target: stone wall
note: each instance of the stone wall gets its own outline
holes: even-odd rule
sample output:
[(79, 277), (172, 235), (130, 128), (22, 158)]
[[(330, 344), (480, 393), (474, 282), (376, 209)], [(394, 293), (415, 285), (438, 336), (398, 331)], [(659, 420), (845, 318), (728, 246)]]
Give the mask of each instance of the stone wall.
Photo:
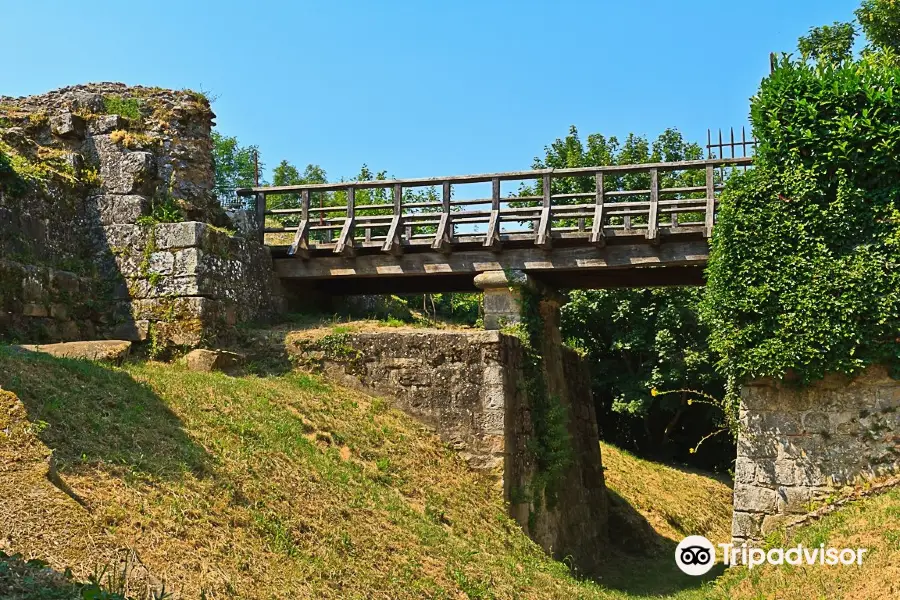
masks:
[(556, 502), (528, 496), (538, 469), (530, 447), (534, 432), (524, 370), (523, 349), (518, 338), (496, 331), (386, 330), (340, 333), (300, 332), (287, 336), (288, 351), (299, 364), (321, 371), (349, 386), (395, 398), (395, 406), (429, 425), (474, 468), (493, 476), (509, 505), (511, 515), (536, 542), (559, 559), (570, 555), (581, 570), (592, 572), (606, 546), (607, 508), (595, 416), (587, 367), (575, 353), (559, 347), (559, 360), (548, 365), (548, 391), (567, 406), (569, 435), (574, 451), (574, 463), (566, 470)]
[(738, 543), (748, 540), (759, 540), (797, 516), (810, 511), (814, 503), (840, 486), (894, 472), (900, 467), (900, 381), (891, 378), (882, 367), (871, 367), (853, 380), (838, 376), (830, 376), (805, 388), (766, 379), (745, 384), (742, 390), (739, 439), (735, 475), (733, 537)]
[[(140, 340), (152, 338), (156, 348), (204, 343), (240, 321), (265, 318), (280, 309), (280, 299), (267, 250), (252, 237), (238, 234), (215, 198), (211, 130), (214, 116), (205, 97), (195, 93), (106, 83), (77, 86), (26, 98), (0, 98), (0, 250), (4, 259), (15, 263), (0, 270), (0, 338), (41, 341), (112, 337)], [(62, 294), (53, 281), (79, 281)]]

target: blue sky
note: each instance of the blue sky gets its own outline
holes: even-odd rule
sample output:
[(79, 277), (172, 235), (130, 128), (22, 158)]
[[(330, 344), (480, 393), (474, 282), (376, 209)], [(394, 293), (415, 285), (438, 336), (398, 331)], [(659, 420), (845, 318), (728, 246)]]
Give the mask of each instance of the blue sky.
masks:
[(793, 51), (798, 37), (814, 26), (852, 18), (857, 0), (755, 0), (751, 2), (644, 0), (620, 1), (392, 1), (231, 1), (156, 0), (152, 2), (48, 0), (0, 1), (0, 95), (26, 95), (92, 80), (205, 90), (218, 97), (214, 105), (219, 129), (246, 144), (258, 144), (269, 167), (286, 158), (298, 166), (319, 163), (332, 179), (354, 176), (363, 162), (397, 177), (433, 176), (530, 168), (533, 157), (574, 123), (585, 138), (591, 132), (623, 136), (632, 131), (653, 137), (669, 125), (679, 128), (689, 139), (705, 143), (706, 129), (746, 124), (749, 99), (768, 70), (769, 51)]

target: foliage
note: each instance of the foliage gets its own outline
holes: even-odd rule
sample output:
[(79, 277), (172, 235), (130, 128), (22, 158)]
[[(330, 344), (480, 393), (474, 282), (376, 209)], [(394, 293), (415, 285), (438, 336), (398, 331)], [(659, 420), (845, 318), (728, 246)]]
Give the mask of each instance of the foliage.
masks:
[(541, 508), (541, 500), (545, 499), (549, 507), (554, 507), (561, 489), (561, 483), (573, 459), (573, 446), (568, 427), (568, 412), (558, 397), (550, 394), (546, 384), (543, 354), (546, 349), (542, 341), (544, 337), (544, 322), (540, 312), (540, 294), (522, 285), (520, 289), (521, 305), (521, 321), (503, 331), (519, 338), (523, 351), (524, 369), (524, 391), (529, 403), (533, 435), (529, 442), (529, 450), (533, 456), (538, 468), (531, 482), (532, 519)]
[(729, 181), (719, 213), (708, 270), (708, 291), (703, 304), (704, 316), (712, 328), (711, 345), (721, 356), (721, 371), (734, 382), (761, 376), (783, 377), (791, 371), (807, 382), (832, 371), (851, 373), (873, 363), (900, 364), (900, 209), (900, 68), (873, 61), (811, 66), (784, 58), (751, 101), (751, 120), (760, 145), (754, 169)]
[[(618, 165), (700, 159), (704, 156), (698, 144), (686, 142), (680, 132), (671, 128), (664, 131), (652, 144), (644, 137), (631, 133), (621, 142), (614, 136), (608, 138), (601, 134), (589, 134), (586, 145), (582, 142), (576, 127), (572, 125), (565, 139), (559, 138), (546, 148), (544, 158), (536, 157), (531, 166), (535, 169), (553, 168), (557, 169), (607, 165)], [(629, 173), (618, 175), (610, 175), (604, 178), (605, 191), (649, 189), (650, 185), (650, 173)], [(594, 177), (557, 177), (552, 180), (552, 194), (591, 193), (595, 191)], [(700, 170), (681, 172), (665, 172), (659, 174), (659, 187), (688, 186), (703, 185), (705, 175)], [(535, 196), (543, 194), (543, 184), (539, 180), (534, 187), (522, 185), (518, 196)], [(577, 198), (554, 200), (561, 204), (576, 204), (584, 201)], [(623, 217), (614, 217), (609, 220), (609, 225), (622, 225)], [(633, 224), (646, 223), (646, 217), (632, 217)], [(637, 196), (624, 199), (630, 201), (648, 200), (649, 196)], [(512, 202), (511, 206), (525, 206), (528, 202)], [(688, 221), (697, 216), (688, 214), (682, 217)], [(564, 226), (573, 223), (559, 223)]]
[[(281, 186), (328, 183), (325, 171), (317, 165), (308, 164), (301, 175), (296, 167), (286, 160), (282, 160), (273, 171), (272, 186)], [(267, 200), (267, 208), (273, 209), (290, 208), (300, 208), (300, 194), (280, 194), (278, 195), (268, 195)], [(288, 217), (277, 217), (284, 224), (297, 225), (297, 216)]]
[(804, 60), (812, 59), (818, 62), (823, 62), (831, 64), (836, 64), (851, 57), (853, 43), (857, 33), (853, 23), (835, 22), (830, 26), (813, 27), (807, 36), (801, 37), (798, 41), (798, 48)]
[(872, 51), (892, 52), (895, 56), (900, 54), (900, 0), (863, 0), (861, 6), (855, 13), (866, 37), (869, 41), (868, 49)]
[(654, 390), (693, 388), (720, 398), (724, 393), (724, 381), (715, 371), (713, 354), (709, 351), (707, 341), (708, 330), (700, 320), (697, 308), (703, 295), (701, 288), (657, 288), (653, 289), (622, 289), (570, 292), (570, 300), (562, 309), (562, 333), (568, 344), (583, 351), (592, 368), (593, 386), (601, 438), (641, 454), (700, 464), (707, 468), (727, 468), (731, 439), (720, 438), (704, 446), (699, 454), (694, 456), (690, 451), (700, 439), (722, 426), (722, 413), (709, 405), (689, 405), (691, 394), (655, 394)]
[(141, 101), (136, 98), (126, 98), (116, 95), (109, 95), (103, 97), (104, 105), (104, 112), (107, 114), (116, 114), (134, 121), (138, 121), (142, 119), (141, 109), (142, 105)]
[[(213, 148), (213, 158), (215, 174), (215, 186), (216, 194), (222, 204), (227, 204), (234, 201), (234, 189), (252, 187), (255, 183), (256, 169), (255, 158), (258, 159), (258, 146), (240, 146), (236, 137), (225, 136), (214, 130), (212, 134)], [(260, 172), (264, 165), (260, 162), (259, 166)]]

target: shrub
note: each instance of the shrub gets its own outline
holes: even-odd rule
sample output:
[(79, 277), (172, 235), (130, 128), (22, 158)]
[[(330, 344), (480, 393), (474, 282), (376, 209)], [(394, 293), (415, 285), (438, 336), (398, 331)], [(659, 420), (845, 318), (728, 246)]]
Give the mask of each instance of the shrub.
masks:
[(755, 169), (730, 179), (723, 195), (708, 268), (708, 291), (703, 302), (703, 315), (711, 327), (711, 346), (722, 357), (720, 365), (733, 382), (760, 376), (783, 376), (793, 370), (804, 382), (816, 379), (831, 371), (853, 373), (871, 363), (900, 364), (900, 80), (900, 68), (878, 61), (847, 62), (839, 66), (811, 65), (783, 60), (751, 101), (751, 121), (760, 144)]

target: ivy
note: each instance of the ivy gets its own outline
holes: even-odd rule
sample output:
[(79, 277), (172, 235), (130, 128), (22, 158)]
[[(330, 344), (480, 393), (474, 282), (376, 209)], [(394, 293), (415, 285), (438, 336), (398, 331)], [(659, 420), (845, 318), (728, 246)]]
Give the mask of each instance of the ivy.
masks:
[(728, 181), (722, 199), (709, 260), (707, 292), (701, 310), (711, 329), (710, 346), (721, 356), (720, 369), (734, 383), (760, 376), (783, 377), (793, 373), (803, 383), (818, 379), (828, 372), (854, 373), (871, 364), (900, 365), (900, 108), (900, 68), (883, 61), (862, 60), (838, 65), (809, 65), (784, 59), (762, 85), (751, 103), (751, 121), (760, 144), (754, 169)]
[(527, 448), (535, 460), (537, 468), (531, 483), (530, 496), (534, 507), (529, 519), (533, 520), (540, 509), (542, 498), (551, 507), (556, 503), (559, 491), (567, 470), (573, 462), (573, 448), (568, 427), (568, 410), (558, 396), (550, 394), (546, 384), (542, 343), (544, 336), (544, 322), (540, 312), (540, 294), (521, 284), (519, 288), (521, 321), (513, 326), (505, 328), (504, 331), (520, 339), (523, 353), (524, 392), (529, 402), (533, 435)]

